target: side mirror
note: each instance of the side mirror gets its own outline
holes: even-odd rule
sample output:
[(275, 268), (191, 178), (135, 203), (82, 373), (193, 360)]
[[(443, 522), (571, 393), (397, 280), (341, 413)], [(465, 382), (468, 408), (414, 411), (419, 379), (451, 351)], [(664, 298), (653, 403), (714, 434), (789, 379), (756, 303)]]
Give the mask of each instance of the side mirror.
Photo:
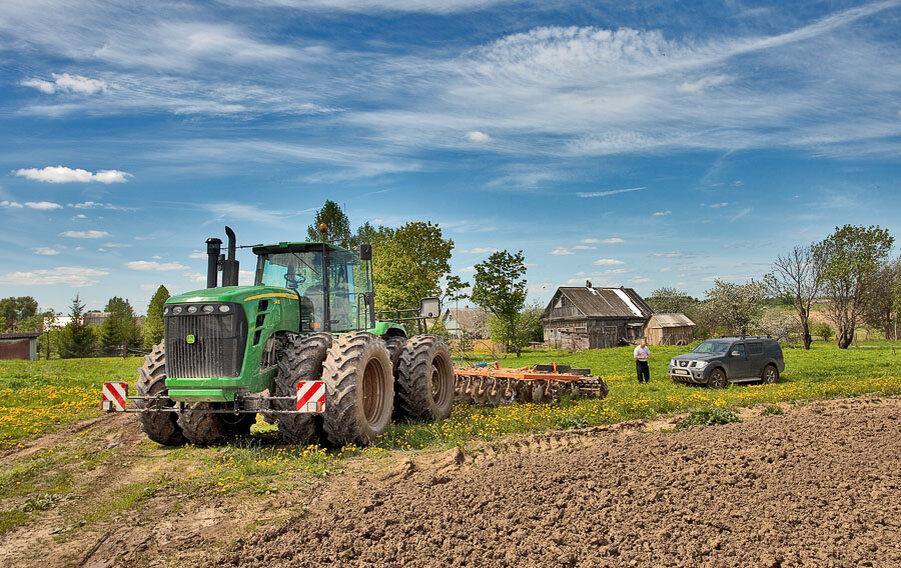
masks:
[(440, 315), (441, 309), (440, 299), (436, 297), (427, 297), (420, 300), (420, 317), (427, 318), (436, 318)]
[(733, 350), (732, 352), (731, 350), (730, 356), (734, 357), (738, 357), (742, 355), (741, 354), (738, 350)]

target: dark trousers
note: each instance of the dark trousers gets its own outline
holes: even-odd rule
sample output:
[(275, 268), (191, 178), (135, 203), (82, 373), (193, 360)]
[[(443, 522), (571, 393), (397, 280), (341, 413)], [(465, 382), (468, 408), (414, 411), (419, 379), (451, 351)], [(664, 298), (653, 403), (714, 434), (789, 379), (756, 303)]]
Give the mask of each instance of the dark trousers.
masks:
[(649, 382), (649, 367), (647, 361), (640, 360), (636, 360), (636, 371), (639, 384), (643, 382), (645, 383)]

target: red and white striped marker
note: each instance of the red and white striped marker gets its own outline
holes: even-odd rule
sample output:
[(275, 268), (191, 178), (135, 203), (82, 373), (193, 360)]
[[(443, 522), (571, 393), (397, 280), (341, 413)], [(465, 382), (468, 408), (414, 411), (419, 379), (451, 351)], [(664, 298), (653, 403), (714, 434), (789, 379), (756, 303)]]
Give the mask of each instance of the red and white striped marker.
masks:
[(297, 383), (297, 398), (296, 411), (303, 413), (319, 413), (323, 412), (325, 405), (325, 397), (326, 391), (324, 381), (301, 381)]
[(102, 398), (100, 406), (101, 410), (110, 411), (124, 411), (127, 402), (128, 390), (128, 382), (105, 382), (102, 388)]

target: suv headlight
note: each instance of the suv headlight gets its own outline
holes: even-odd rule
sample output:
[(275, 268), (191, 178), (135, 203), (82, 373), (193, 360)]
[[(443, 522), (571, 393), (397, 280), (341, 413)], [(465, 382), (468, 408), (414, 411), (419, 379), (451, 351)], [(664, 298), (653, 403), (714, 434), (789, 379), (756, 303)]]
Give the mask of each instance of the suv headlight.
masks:
[(709, 363), (706, 361), (695, 361), (693, 366), (698, 369), (702, 369), (706, 367)]
[(670, 366), (676, 366), (676, 362), (675, 358), (672, 358), (670, 362)]

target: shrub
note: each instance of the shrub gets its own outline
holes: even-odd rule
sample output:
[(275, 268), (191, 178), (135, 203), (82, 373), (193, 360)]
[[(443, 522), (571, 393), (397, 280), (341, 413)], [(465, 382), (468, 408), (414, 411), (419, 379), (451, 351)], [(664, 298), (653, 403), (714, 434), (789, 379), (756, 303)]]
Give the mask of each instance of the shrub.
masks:
[(835, 331), (833, 327), (827, 323), (823, 322), (819, 322), (812, 326), (811, 333), (813, 336), (820, 337), (826, 342), (830, 341), (834, 335)]
[(727, 409), (717, 408), (702, 408), (691, 412), (689, 416), (681, 421), (676, 425), (676, 429), (681, 429), (696, 425), (702, 425), (706, 426), (727, 424), (741, 421), (733, 412)]
[(773, 405), (774, 406), (766, 406), (762, 412), (761, 411), (761, 416), (782, 415), (783, 411), (781, 407)]

